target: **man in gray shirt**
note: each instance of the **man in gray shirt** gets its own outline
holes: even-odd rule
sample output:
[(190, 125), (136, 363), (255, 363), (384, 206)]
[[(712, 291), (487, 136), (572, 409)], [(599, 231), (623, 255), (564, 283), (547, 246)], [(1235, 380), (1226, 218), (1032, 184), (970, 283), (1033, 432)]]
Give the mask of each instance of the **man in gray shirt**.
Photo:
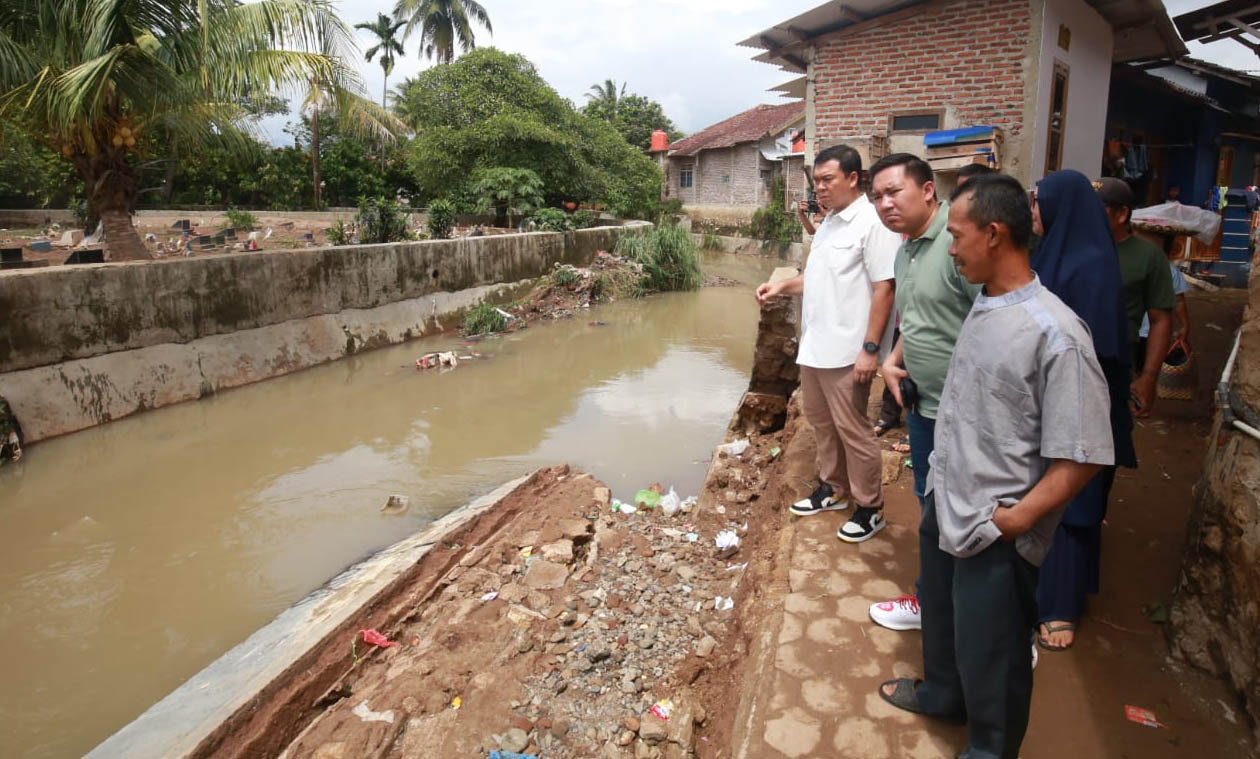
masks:
[(1027, 249), (1032, 217), (1022, 186), (1009, 176), (993, 175), (975, 178), (953, 193), (947, 226), (954, 239), (950, 253), (964, 278), (985, 287), (963, 325), (950, 364), (936, 422), (934, 450), (920, 534), (922, 635), (925, 675), (922, 681), (903, 678), (883, 683), (880, 696), (902, 709), (968, 723), (967, 759), (1016, 759), (1027, 727), (1032, 685), (1030, 634), (1036, 622), (1037, 568), (1047, 553), (1064, 506), (1102, 466), (1113, 462), (1108, 393), (1086, 326), (1065, 304), (1043, 287), (1030, 268)]

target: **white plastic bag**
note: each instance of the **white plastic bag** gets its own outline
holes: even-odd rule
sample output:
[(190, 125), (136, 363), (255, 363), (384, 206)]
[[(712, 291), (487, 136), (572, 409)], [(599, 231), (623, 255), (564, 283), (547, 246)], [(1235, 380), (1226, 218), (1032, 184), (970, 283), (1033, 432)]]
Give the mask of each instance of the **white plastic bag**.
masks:
[(665, 515), (671, 517), (677, 514), (681, 507), (681, 500), (673, 487), (671, 487), (668, 493), (663, 496), (660, 501), (660, 507)]
[(1213, 243), (1220, 227), (1221, 217), (1218, 213), (1176, 202), (1170, 202), (1133, 210), (1131, 220), (1136, 226), (1150, 225), (1170, 228), (1193, 235), (1201, 242), (1209, 245)]
[(732, 456), (739, 456), (750, 447), (750, 441), (745, 439), (735, 441), (719, 446), (717, 450)]

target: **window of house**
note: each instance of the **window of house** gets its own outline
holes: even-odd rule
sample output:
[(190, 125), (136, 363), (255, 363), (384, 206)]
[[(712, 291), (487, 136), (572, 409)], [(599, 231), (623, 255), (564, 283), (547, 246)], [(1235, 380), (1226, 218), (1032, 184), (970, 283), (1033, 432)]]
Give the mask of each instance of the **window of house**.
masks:
[(1069, 70), (1066, 65), (1056, 61), (1052, 74), (1051, 99), (1049, 111), (1048, 136), (1045, 169), (1046, 175), (1061, 169), (1066, 122), (1066, 109), (1068, 93)]
[(890, 115), (890, 132), (927, 132), (941, 129), (943, 118), (943, 110), (918, 111), (897, 113)]
[(689, 188), (693, 186), (693, 168), (682, 168), (679, 172), (679, 188)]

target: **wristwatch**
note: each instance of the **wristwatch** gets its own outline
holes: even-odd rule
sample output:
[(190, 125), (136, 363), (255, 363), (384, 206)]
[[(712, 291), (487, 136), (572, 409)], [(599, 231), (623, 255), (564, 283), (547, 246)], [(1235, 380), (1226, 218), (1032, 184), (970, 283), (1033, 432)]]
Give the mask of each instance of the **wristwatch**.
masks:
[(879, 346), (876, 342), (868, 341), (863, 344), (862, 349), (869, 354), (879, 354)]

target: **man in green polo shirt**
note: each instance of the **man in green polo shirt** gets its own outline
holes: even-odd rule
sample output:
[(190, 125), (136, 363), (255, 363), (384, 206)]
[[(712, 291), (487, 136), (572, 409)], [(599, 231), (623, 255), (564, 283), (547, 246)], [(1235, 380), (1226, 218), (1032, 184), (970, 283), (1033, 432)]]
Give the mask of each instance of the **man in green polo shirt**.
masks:
[[(907, 400), (900, 395), (899, 380), (908, 376), (918, 387), (918, 405), (906, 408), (914, 479), (914, 492), (922, 507), (934, 439), (935, 419), (956, 339), (980, 289), (960, 275), (949, 252), (953, 239), (946, 229), (949, 213), (948, 204), (937, 200), (932, 168), (918, 156), (900, 152), (881, 159), (871, 167), (871, 198), (884, 225), (905, 238), (895, 258), (896, 308), (901, 320), (901, 337), (882, 367), (882, 376), (904, 407)], [(871, 618), (883, 626), (899, 630), (919, 629), (921, 625), (917, 594), (871, 605)]]
[[(1128, 183), (1119, 178), (1107, 177), (1093, 183), (1106, 208), (1118, 254), (1122, 280), (1130, 346), (1133, 351), (1133, 366), (1134, 378), (1131, 388), (1136, 416), (1147, 416), (1155, 402), (1158, 376), (1171, 342), (1172, 310), (1177, 306), (1171, 275), (1165, 254), (1153, 244), (1134, 235), (1130, 223), (1131, 213), (1135, 205), (1135, 197)], [(1143, 351), (1139, 335), (1144, 316), (1149, 317), (1150, 331)]]

